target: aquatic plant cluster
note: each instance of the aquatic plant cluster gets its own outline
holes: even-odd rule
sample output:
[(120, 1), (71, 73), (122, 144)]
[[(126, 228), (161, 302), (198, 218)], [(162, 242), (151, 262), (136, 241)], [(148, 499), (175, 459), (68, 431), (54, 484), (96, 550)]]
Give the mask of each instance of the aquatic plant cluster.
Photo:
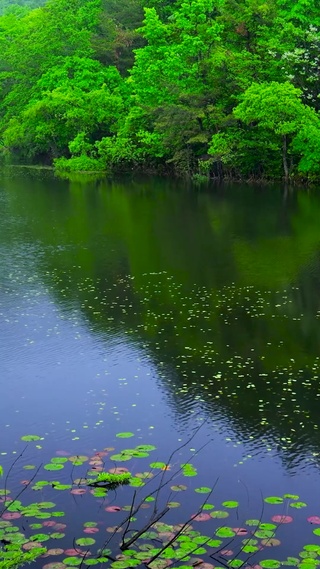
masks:
[[(4, 476), (3, 486), (0, 490), (0, 569), (13, 569), (26, 562), (37, 560), (37, 567), (44, 569), (65, 569), (69, 567), (104, 566), (116, 569), (144, 566), (151, 569), (164, 569), (169, 566), (181, 569), (195, 567), (199, 569), (255, 567), (255, 569), (277, 569), (284, 565), (304, 569), (316, 569), (320, 564), (320, 520), (317, 512), (306, 516), (305, 523), (310, 525), (309, 540), (298, 552), (288, 530), (294, 524), (295, 512), (308, 510), (307, 504), (294, 494), (264, 497), (259, 518), (241, 519), (242, 505), (236, 500), (228, 499), (217, 505), (213, 504), (215, 486), (196, 486), (187, 482), (197, 476), (197, 468), (192, 464), (193, 454), (188, 462), (177, 464), (173, 458), (190, 440), (172, 453), (168, 461), (152, 461), (152, 454), (156, 449), (155, 445), (143, 444), (117, 450), (113, 447), (94, 452), (92, 456), (72, 455), (65, 451), (59, 451), (44, 465), (25, 464), (23, 468), (31, 473), (31, 478), (20, 481), (20, 488), (14, 493), (10, 491), (10, 475), (28, 449), (24, 449)], [(99, 504), (97, 519), (84, 521), (75, 535), (75, 524), (68, 525), (64, 520), (75, 501), (84, 501), (84, 511), (89, 511), (91, 500)], [(200, 499), (197, 511), (191, 513), (189, 519), (179, 519), (178, 511), (181, 501), (188, 501), (190, 493), (198, 495)], [(37, 435), (24, 435), (21, 440), (35, 445), (44, 438)], [(291, 556), (281, 557), (282, 534), (289, 545)], [(55, 496), (63, 492), (66, 511), (58, 510)], [(131, 432), (117, 433), (118, 439), (131, 439), (135, 434)], [(175, 511), (173, 524), (168, 518)], [(131, 470), (121, 463), (131, 463)], [(275, 548), (279, 548), (279, 555), (275, 554)], [(33, 501), (39, 493), (40, 500)]]

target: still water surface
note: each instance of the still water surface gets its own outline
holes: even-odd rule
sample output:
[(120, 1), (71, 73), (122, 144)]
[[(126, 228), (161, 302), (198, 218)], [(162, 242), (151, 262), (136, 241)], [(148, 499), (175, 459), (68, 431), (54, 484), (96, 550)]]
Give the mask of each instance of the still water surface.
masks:
[[(301, 525), (309, 515), (320, 515), (320, 382), (319, 378), (320, 312), (320, 196), (315, 192), (297, 191), (285, 195), (281, 187), (221, 186), (202, 191), (179, 183), (154, 179), (80, 182), (60, 181), (51, 176), (10, 171), (0, 174), (0, 392), (0, 462), (6, 470), (25, 445), (20, 438), (33, 433), (43, 438), (40, 445), (30, 444), (12, 473), (12, 487), (18, 489), (22, 478), (30, 478), (23, 465), (44, 463), (58, 453), (89, 455), (110, 446), (119, 450), (140, 444), (156, 445), (150, 460), (163, 461), (203, 423), (196, 436), (173, 459), (171, 469), (191, 458), (199, 473), (193, 487), (218, 483), (210, 500), (218, 507), (225, 500), (240, 500), (240, 518), (260, 516), (263, 496), (295, 493), (309, 506), (293, 513), (298, 522), (291, 535), (296, 541), (309, 542)], [(175, 513), (175, 522), (197, 510), (198, 505), (192, 496)], [(80, 516), (82, 505), (78, 500), (67, 514), (76, 534), (75, 512)], [(123, 442), (115, 434), (130, 431), (135, 437)], [(287, 542), (285, 554), (293, 554)]]

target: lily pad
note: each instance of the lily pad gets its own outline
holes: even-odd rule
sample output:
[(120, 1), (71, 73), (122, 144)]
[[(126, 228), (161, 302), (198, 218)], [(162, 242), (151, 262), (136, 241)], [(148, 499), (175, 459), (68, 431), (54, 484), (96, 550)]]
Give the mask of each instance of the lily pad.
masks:
[(220, 519), (227, 518), (229, 515), (229, 513), (225, 511), (215, 510), (211, 512), (210, 515), (213, 518)]
[(300, 509), (307, 506), (308, 505), (304, 502), (301, 501), (297, 502), (293, 502), (289, 504), (290, 507)]
[(76, 540), (75, 543), (80, 546), (84, 546), (93, 545), (95, 543), (95, 539), (91, 538), (80, 538)]
[(269, 504), (282, 504), (283, 502), (283, 498), (278, 496), (272, 496), (264, 498), (264, 501)]
[(220, 527), (215, 533), (215, 535), (219, 537), (226, 538), (235, 536), (235, 533), (231, 528), (227, 527)]
[(281, 563), (277, 560), (271, 559), (266, 559), (268, 560), (264, 560), (260, 561), (260, 566), (264, 568), (265, 569), (277, 569), (280, 567)]
[(48, 471), (56, 471), (60, 470), (64, 468), (63, 464), (48, 463), (44, 465), (44, 469)]
[(233, 508), (237, 508), (239, 506), (239, 502), (235, 501), (226, 501), (222, 503), (222, 507), (223, 505), (224, 507), (232, 509)]
[(116, 434), (116, 437), (121, 438), (130, 438), (134, 436), (134, 433), (130, 432), (121, 432)]
[(82, 558), (72, 556), (74, 557), (68, 557), (63, 560), (63, 564), (67, 565), (68, 566), (74, 566), (81, 565), (82, 561)]

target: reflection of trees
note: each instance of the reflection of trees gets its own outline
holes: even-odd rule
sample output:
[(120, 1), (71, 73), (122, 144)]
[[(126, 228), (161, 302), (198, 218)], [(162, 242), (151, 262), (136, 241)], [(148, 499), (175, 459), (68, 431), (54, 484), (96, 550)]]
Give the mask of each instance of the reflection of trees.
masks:
[[(106, 184), (97, 180), (87, 185), (46, 180), (44, 191), (42, 180), (16, 178), (6, 182), (10, 214), (23, 222), (20, 239), (37, 245), (44, 254), (39, 260), (37, 270), (53, 291), (60, 305), (70, 302), (80, 308), (93, 329), (101, 336), (118, 328), (134, 341), (144, 344), (159, 364), (159, 373), (171, 402), (181, 414), (197, 396), (208, 414), (213, 416), (217, 409), (229, 418), (241, 439), (267, 433), (276, 439), (291, 437), (292, 443), (285, 457), (288, 463), (307, 449), (319, 446), (316, 428), (320, 426), (317, 398), (319, 387), (318, 373), (319, 327), (316, 313), (319, 309), (319, 197), (293, 193), (285, 205), (278, 192), (237, 187), (206, 193), (196, 193), (159, 181)], [(301, 448), (301, 423), (305, 426), (306, 440)]]

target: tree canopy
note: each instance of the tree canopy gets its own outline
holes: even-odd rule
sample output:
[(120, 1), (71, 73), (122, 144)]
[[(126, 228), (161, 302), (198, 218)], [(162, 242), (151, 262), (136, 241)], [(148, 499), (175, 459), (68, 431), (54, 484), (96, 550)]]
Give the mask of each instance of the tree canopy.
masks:
[(316, 0), (299, 0), (294, 3), (283, 0), (176, 0), (124, 0), (120, 4), (113, 0), (1, 0), (0, 5), (0, 74), (1, 78), (0, 107), (1, 148), (3, 160), (14, 162), (55, 164), (58, 169), (95, 170), (138, 168), (157, 171), (168, 171), (201, 179), (213, 176), (248, 178), (292, 178), (318, 179), (320, 172), (319, 114), (320, 106), (319, 57), (320, 37), (320, 18)]

